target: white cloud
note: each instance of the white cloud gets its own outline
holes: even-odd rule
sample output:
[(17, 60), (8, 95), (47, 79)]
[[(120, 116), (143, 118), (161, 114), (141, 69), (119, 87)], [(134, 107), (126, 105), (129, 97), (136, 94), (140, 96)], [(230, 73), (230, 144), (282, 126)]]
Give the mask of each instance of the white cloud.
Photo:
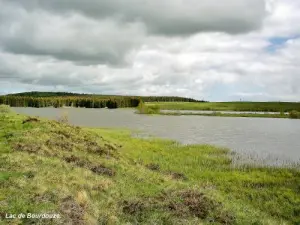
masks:
[(288, 36), (299, 35), (300, 27), (300, 15), (299, 11), (300, 7), (300, 1), (296, 0), (267, 0), (268, 6), (269, 16), (265, 19), (262, 34), (269, 37), (276, 36)]

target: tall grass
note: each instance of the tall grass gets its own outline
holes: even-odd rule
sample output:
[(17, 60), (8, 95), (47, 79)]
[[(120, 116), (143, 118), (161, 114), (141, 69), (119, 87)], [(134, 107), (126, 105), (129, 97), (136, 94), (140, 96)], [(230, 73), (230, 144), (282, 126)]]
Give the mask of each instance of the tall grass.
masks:
[(67, 124), (69, 123), (69, 115), (67, 111), (62, 111), (60, 116), (57, 118), (58, 122), (64, 123)]
[(159, 114), (160, 112), (160, 107), (156, 105), (148, 105), (146, 104), (142, 101), (141, 100), (137, 108), (137, 112), (140, 114)]
[(300, 112), (299, 112), (295, 110), (294, 110), (290, 112), (289, 113), (289, 117), (292, 119), (300, 119)]
[(0, 113), (9, 113), (10, 111), (10, 107), (6, 105), (0, 105)]

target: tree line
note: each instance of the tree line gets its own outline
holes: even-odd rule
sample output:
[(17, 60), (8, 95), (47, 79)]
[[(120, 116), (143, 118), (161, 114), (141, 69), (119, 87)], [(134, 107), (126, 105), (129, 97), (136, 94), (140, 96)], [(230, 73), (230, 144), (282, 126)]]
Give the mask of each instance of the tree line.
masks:
[(112, 95), (108, 95), (88, 94), (80, 93), (60, 92), (40, 92), (34, 91), (32, 92), (27, 92), (12, 94), (6, 95), (8, 96), (12, 96), (33, 97), (78, 97), (89, 98), (91, 97), (108, 99), (131, 98), (134, 98), (143, 100), (145, 102), (205, 102), (202, 100), (196, 100), (192, 98), (181, 97), (175, 96), (132, 96)]
[(56, 107), (56, 108), (65, 106), (68, 107), (99, 108), (118, 108), (137, 107), (141, 101), (146, 102), (203, 102), (190, 98), (171, 96), (131, 96), (109, 95), (102, 95), (82, 94), (63, 92), (25, 92), (23, 93), (11, 94), (3, 96), (0, 96), (0, 104), (9, 105), (13, 107), (34, 107), (38, 108), (45, 107)]
[(38, 108), (47, 107), (53, 107), (57, 108), (62, 107), (72, 107), (95, 108), (120, 108), (133, 107), (137, 107), (140, 101), (139, 99), (135, 98), (128, 98), (108, 99), (93, 97), (72, 97), (68, 96), (64, 97), (34, 97), (12, 96), (0, 96), (0, 105), (3, 104), (8, 105), (12, 107), (34, 107)]
[(94, 108), (118, 108), (137, 107), (141, 101), (148, 102), (161, 102), (165, 101), (168, 102), (172, 101), (189, 102), (194, 102), (197, 100), (187, 98), (177, 97), (168, 97), (158, 96), (142, 97), (114, 96), (93, 96), (89, 95), (67, 96), (67, 95), (47, 97), (40, 97), (40, 95), (37, 97), (33, 96), (13, 95), (9, 95), (5, 96), (0, 96), (0, 104), (10, 105), (12, 107), (34, 107), (38, 108), (47, 107), (53, 107), (57, 108), (62, 107), (71, 107)]

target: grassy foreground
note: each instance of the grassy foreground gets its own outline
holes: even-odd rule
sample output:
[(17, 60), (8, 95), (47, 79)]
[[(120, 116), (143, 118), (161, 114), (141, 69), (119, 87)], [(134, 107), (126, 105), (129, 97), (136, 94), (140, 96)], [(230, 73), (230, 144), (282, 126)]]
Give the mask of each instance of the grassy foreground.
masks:
[(158, 107), (163, 110), (196, 110), (219, 111), (247, 111), (274, 112), (289, 112), (295, 110), (300, 112), (300, 103), (280, 102), (206, 102), (200, 103), (178, 102), (159, 102), (155, 103), (147, 103), (147, 105), (154, 105)]
[[(0, 107), (0, 224), (171, 224), (271, 224), (300, 224), (300, 173), (298, 168), (274, 168), (233, 165), (228, 150), (206, 145), (183, 146), (175, 142), (155, 139), (146, 140), (131, 137), (131, 132), (127, 131), (104, 129), (84, 129), (60, 122), (45, 120), (10, 113), (8, 108)], [(35, 219), (29, 218), (9, 220), (5, 218), (7, 213), (14, 214), (25, 213), (51, 213), (60, 214), (61, 219)]]

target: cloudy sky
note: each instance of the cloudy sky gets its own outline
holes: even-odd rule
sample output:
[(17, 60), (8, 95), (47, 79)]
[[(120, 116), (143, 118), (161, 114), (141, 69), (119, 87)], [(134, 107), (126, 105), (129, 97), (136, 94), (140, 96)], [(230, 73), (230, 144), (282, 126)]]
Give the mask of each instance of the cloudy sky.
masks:
[(184, 96), (213, 101), (248, 100), (259, 100), (300, 101), (300, 0), (294, 0), (134, 0), (0, 0), (0, 94), (28, 91), (68, 91), (86, 93), (142, 95), (169, 95)]

